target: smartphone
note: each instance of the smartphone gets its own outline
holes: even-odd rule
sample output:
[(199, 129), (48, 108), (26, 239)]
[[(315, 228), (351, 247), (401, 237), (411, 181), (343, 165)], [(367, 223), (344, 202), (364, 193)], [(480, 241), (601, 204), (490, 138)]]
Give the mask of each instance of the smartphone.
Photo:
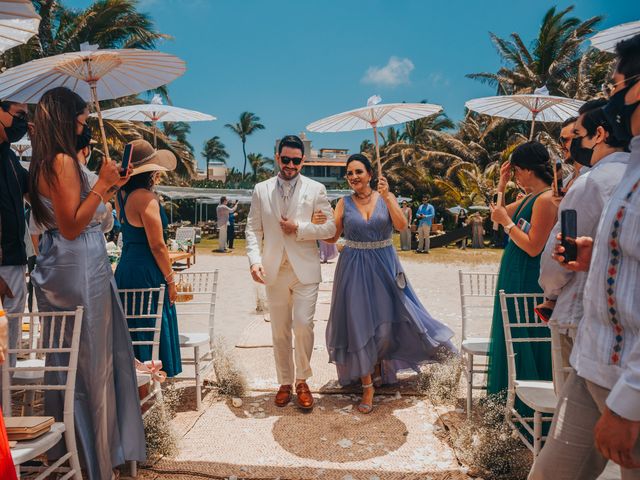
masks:
[(564, 249), (564, 263), (568, 263), (577, 259), (577, 246), (575, 241), (577, 237), (577, 214), (576, 210), (570, 209), (561, 211), (561, 244)]
[(525, 233), (529, 232), (531, 227), (530, 223), (523, 218), (520, 218), (517, 224), (517, 227)]
[(543, 322), (548, 323), (553, 312), (553, 309), (545, 307), (534, 307), (534, 311), (537, 315)]
[(556, 192), (558, 196), (564, 196), (565, 194), (564, 190), (563, 189), (562, 166), (561, 162), (557, 162), (556, 165)]
[(132, 155), (133, 149), (133, 144), (129, 143), (125, 145), (124, 149), (122, 162), (121, 167), (120, 174), (122, 177), (126, 176), (126, 173), (128, 169)]
[[(503, 193), (501, 192), (496, 192), (498, 193), (494, 194), (493, 203), (497, 206), (501, 206), (503, 199)], [(499, 225), (497, 222), (493, 222), (493, 231), (497, 231), (499, 227)]]

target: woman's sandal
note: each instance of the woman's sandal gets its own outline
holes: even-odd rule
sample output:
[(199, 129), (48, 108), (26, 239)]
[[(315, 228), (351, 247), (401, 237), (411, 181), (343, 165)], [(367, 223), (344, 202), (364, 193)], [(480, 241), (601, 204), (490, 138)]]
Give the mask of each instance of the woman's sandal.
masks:
[[(373, 400), (370, 405), (362, 402), (360, 404), (357, 408), (360, 413), (364, 414), (368, 414), (372, 412), (373, 408)], [(366, 384), (362, 385), (363, 390), (367, 388), (374, 388), (374, 384), (372, 383), (368, 383), (370, 384)]]
[(383, 383), (382, 374), (382, 368), (381, 363), (377, 364), (374, 371), (374, 375), (375, 375), (372, 380), (375, 388), (379, 388), (382, 387)]

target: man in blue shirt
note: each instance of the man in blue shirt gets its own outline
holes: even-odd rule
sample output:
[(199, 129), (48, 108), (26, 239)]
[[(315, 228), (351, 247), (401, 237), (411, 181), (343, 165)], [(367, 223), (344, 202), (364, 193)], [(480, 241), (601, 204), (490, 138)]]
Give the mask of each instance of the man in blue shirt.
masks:
[(417, 253), (429, 253), (430, 241), (430, 232), (434, 216), (435, 216), (435, 209), (429, 202), (429, 197), (425, 196), (423, 199), (422, 203), (418, 209), (416, 214), (416, 218), (418, 222), (418, 242)]

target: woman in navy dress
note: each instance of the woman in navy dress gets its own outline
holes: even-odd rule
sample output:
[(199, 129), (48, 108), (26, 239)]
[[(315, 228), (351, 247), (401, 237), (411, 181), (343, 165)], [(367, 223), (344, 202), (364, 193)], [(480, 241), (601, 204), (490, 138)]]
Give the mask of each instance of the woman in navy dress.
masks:
[(406, 369), (419, 370), (419, 365), (439, 361), (455, 350), (450, 340), (453, 336), (452, 330), (431, 317), (420, 301), (407, 280), (392, 242), (393, 228), (403, 231), (407, 222), (395, 196), (390, 192), (385, 177), (379, 177), (377, 191), (370, 186), (373, 172), (369, 159), (360, 154), (354, 154), (347, 161), (347, 179), (354, 193), (340, 200), (336, 208), (335, 217), (337, 228), (334, 243), (344, 231), (345, 246), (339, 258), (335, 274), (331, 310), (326, 335), (327, 346), (331, 362), (336, 364), (339, 381), (344, 386), (360, 379), (363, 389), (363, 397), (358, 409), (361, 413), (370, 413), (373, 407), (374, 385), (396, 383), (396, 372)]
[[(170, 377), (178, 375), (182, 370), (176, 310), (174, 304), (177, 294), (172, 266), (163, 235), (167, 220), (156, 195), (152, 190), (158, 172), (174, 170), (176, 166), (176, 157), (168, 150), (155, 150), (147, 141), (140, 139), (132, 142), (133, 147), (132, 158), (133, 172), (129, 182), (123, 186), (117, 197), (117, 210), (122, 229), (123, 241), (122, 255), (115, 273), (116, 284), (121, 289), (159, 288), (162, 284), (166, 284), (160, 335), (160, 348), (159, 353), (163, 371)], [(136, 358), (142, 361), (151, 360), (152, 347), (148, 345), (134, 346)], [(138, 333), (134, 339), (148, 340), (152, 337), (152, 333)], [(148, 324), (142, 325), (143, 320), (136, 320), (136, 327), (148, 327), (153, 325)], [(129, 304), (127, 314), (138, 313), (133, 311), (136, 306)]]

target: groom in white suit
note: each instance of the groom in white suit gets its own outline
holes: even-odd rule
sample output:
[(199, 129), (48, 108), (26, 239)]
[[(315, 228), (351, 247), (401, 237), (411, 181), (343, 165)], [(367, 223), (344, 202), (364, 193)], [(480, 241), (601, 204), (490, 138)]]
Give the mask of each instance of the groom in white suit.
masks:
[[(281, 140), (276, 158), (279, 169), (278, 175), (255, 186), (246, 228), (246, 239), (251, 275), (256, 282), (265, 284), (270, 314), (273, 344), (277, 375), (280, 386), (275, 401), (277, 406), (284, 407), (292, 400), (294, 381), (298, 407), (305, 409), (313, 409), (313, 398), (306, 381), (312, 374), (310, 362), (314, 341), (313, 322), (321, 274), (319, 253), (316, 241), (333, 237), (336, 229), (332, 210), (323, 185), (299, 174), (304, 162), (304, 144), (297, 136), (289, 135)], [(311, 219), (315, 211), (322, 211), (329, 221), (321, 225), (312, 224)], [(295, 349), (295, 356), (292, 346), (292, 336)]]

